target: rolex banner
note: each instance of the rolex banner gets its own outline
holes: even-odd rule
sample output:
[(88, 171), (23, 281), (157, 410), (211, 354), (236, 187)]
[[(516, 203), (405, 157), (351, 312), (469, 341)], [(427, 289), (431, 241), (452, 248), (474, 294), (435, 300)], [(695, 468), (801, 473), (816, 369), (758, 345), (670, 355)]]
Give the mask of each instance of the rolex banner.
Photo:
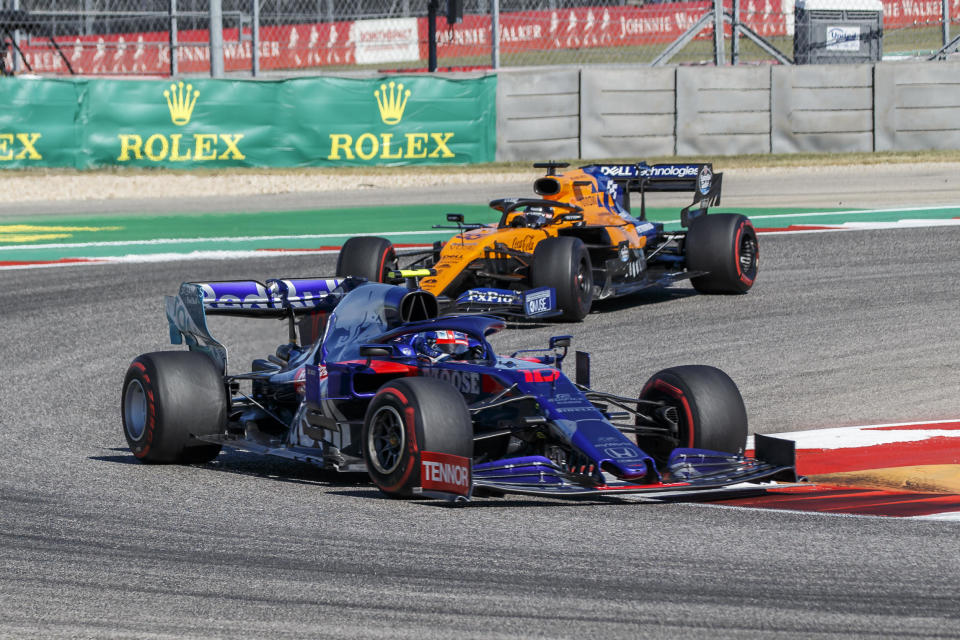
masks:
[(0, 168), (47, 167), (91, 168), (108, 165), (186, 169), (240, 166), (271, 167), (385, 165), (492, 162), (495, 158), (495, 75), (460, 80), (417, 75), (368, 79), (310, 78), (270, 82), (197, 79), (179, 81), (137, 80), (8, 78), (0, 80)]

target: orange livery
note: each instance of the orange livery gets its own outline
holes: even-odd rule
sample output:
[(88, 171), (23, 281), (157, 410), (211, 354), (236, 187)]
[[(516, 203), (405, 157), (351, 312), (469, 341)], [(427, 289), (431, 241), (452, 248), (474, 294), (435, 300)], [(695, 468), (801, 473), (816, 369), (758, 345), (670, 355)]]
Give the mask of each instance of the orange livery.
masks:
[[(360, 276), (377, 282), (416, 277), (419, 286), (463, 311), (478, 310), (528, 316), (560, 315), (567, 320), (581, 320), (590, 310), (593, 301), (689, 279), (696, 290), (706, 293), (744, 293), (752, 287), (758, 268), (758, 246), (756, 233), (746, 216), (730, 213), (708, 214), (708, 207), (719, 205), (722, 175), (713, 173), (711, 164), (601, 164), (560, 172), (567, 164), (550, 162), (533, 166), (546, 169), (546, 175), (534, 181), (533, 189), (537, 197), (501, 198), (489, 204), (502, 215), (496, 224), (465, 223), (461, 214), (448, 214), (447, 220), (458, 232), (455, 237), (428, 250), (400, 255), (411, 260), (399, 271), (398, 256), (389, 240), (372, 236), (353, 237), (345, 243), (338, 259), (337, 276)], [(646, 220), (646, 194), (657, 192), (693, 192), (693, 203), (680, 212), (681, 230), (665, 230), (663, 223)], [(631, 209), (631, 194), (639, 194), (639, 210), (634, 214)]]

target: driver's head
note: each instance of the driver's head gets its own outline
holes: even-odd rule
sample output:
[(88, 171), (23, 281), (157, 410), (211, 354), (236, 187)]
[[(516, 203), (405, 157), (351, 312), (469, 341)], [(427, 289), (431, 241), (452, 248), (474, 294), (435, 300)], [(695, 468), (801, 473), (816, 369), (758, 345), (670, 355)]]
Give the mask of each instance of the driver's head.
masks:
[(524, 215), (527, 227), (539, 228), (549, 222), (553, 215), (552, 209), (547, 207), (532, 207), (526, 210)]
[(467, 335), (460, 332), (443, 330), (434, 332), (435, 336), (434, 343), (437, 350), (450, 355), (460, 355), (464, 353), (468, 350), (470, 345)]
[(417, 336), (412, 343), (418, 353), (434, 359), (443, 356), (462, 356), (470, 350), (472, 342), (465, 333), (447, 330), (440, 330), (436, 331), (425, 332)]

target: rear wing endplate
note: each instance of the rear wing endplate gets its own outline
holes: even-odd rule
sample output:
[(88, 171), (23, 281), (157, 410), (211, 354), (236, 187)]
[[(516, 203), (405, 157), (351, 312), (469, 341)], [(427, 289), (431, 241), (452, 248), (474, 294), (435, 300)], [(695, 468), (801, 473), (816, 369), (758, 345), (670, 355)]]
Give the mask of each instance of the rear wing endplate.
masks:
[(205, 353), (225, 375), (227, 368), (227, 349), (211, 335), (207, 323), (207, 315), (231, 315), (245, 317), (261, 317), (290, 318), (292, 337), (296, 337), (294, 322), (296, 316), (308, 313), (332, 311), (346, 292), (364, 281), (352, 278), (343, 279), (325, 278), (321, 279), (282, 279), (268, 280), (264, 283), (257, 281), (232, 281), (205, 283), (190, 282), (181, 284), (178, 295), (165, 297), (165, 306), (172, 344), (186, 344), (190, 350)]

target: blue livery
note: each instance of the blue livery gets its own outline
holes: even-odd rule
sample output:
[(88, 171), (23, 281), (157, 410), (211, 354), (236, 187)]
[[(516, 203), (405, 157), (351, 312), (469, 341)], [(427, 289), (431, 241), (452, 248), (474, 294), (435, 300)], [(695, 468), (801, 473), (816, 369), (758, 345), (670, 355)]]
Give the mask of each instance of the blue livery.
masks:
[[(133, 452), (144, 461), (193, 461), (211, 458), (224, 446), (298, 460), (336, 471), (367, 471), (376, 485), (387, 494), (467, 500), (474, 496), (513, 493), (567, 497), (612, 495), (622, 493), (704, 492), (767, 479), (795, 480), (790, 444), (758, 436), (757, 457), (745, 457), (746, 415), (737, 388), (721, 371), (708, 367), (677, 367), (656, 373), (635, 398), (623, 397), (589, 389), (588, 356), (577, 353), (576, 380), (563, 371), (571, 336), (554, 336), (547, 348), (497, 355), (487, 338), (505, 327), (503, 319), (488, 315), (440, 315), (436, 297), (424, 291), (352, 278), (184, 283), (178, 295), (166, 299), (172, 339), (190, 351), (143, 354), (129, 368), (123, 395), (124, 429)], [(248, 371), (228, 372), (227, 349), (208, 332), (207, 315), (287, 318), (291, 340), (265, 359), (254, 360)], [(552, 288), (526, 290), (519, 301), (531, 317), (555, 307)], [(180, 372), (186, 362), (192, 371), (211, 371), (206, 384), (164, 386), (163, 381)], [(152, 403), (192, 416), (188, 430), (165, 422)], [(200, 410), (222, 404), (222, 412)]]

